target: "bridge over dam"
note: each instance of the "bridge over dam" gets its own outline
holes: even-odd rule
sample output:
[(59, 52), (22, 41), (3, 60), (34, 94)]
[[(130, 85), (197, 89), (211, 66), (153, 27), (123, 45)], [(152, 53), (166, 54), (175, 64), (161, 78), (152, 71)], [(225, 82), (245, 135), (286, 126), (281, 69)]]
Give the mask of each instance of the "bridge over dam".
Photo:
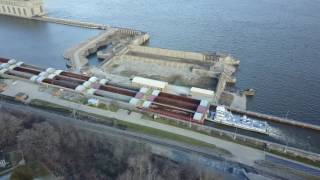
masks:
[(94, 29), (107, 30), (105, 29), (111, 28), (111, 26), (102, 24), (86, 22), (74, 20), (69, 19), (59, 18), (44, 16), (36, 16), (38, 17), (33, 17), (30, 19), (41, 21), (53, 23), (59, 24), (72, 26), (85, 28)]
[(129, 28), (119, 27), (112, 26), (104, 24), (96, 23), (81, 21), (70, 19), (60, 18), (45, 16), (36, 16), (31, 18), (31, 19), (45, 22), (53, 23), (71, 26), (85, 28), (91, 29), (106, 30), (113, 28), (119, 30), (120, 32), (132, 35), (141, 34), (146, 34), (146, 32), (141, 31)]

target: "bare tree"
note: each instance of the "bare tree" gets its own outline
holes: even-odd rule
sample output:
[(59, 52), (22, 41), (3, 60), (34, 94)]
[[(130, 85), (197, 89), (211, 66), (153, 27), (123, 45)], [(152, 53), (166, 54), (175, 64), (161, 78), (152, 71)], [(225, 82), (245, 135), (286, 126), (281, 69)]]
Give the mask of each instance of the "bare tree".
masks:
[(2, 111), (0, 114), (0, 149), (2, 148), (6, 148), (16, 144), (16, 137), (18, 133), (22, 128), (21, 126), (22, 122), (22, 120), (18, 119), (15, 117), (1, 110)]
[(45, 123), (35, 124), (32, 129), (25, 130), (21, 133), (19, 134), (18, 139), (18, 144), (19, 148), (23, 150), (24, 154), (28, 157), (32, 159), (36, 159), (45, 160), (49, 162), (55, 160), (59, 158), (59, 148), (60, 138), (59, 133), (55, 131), (54, 127), (53, 127), (49, 124), (46, 121)]

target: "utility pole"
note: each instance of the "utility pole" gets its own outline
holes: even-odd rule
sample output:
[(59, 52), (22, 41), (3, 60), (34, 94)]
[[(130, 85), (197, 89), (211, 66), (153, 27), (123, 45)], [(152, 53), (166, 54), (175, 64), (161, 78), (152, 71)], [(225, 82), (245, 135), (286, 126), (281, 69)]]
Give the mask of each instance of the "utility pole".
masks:
[(234, 137), (234, 141), (236, 138), (237, 134), (237, 130), (238, 128), (236, 126)]

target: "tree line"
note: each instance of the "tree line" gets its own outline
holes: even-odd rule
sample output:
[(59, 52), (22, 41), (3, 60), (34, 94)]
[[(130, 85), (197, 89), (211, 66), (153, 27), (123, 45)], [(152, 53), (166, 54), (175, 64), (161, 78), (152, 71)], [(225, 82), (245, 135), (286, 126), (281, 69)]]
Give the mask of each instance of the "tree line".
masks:
[(107, 136), (78, 129), (70, 125), (50, 122), (46, 121), (46, 118), (31, 114), (22, 113), (14, 110), (10, 110), (2, 108), (0, 112), (0, 149), (5, 151), (14, 150), (21, 150), (27, 163), (37, 161), (43, 164), (57, 177), (61, 177), (61, 179), (82, 180), (93, 180), (97, 179), (106, 180), (110, 179), (127, 180), (139, 180), (143, 179), (152, 180), (163, 180), (167, 179), (174, 180), (198, 180), (221, 179), (221, 177), (213, 173), (208, 170), (199, 168), (195, 165), (190, 163), (181, 163), (175, 162), (164, 157), (153, 154), (148, 145), (126, 139), (122, 137), (114, 135)]

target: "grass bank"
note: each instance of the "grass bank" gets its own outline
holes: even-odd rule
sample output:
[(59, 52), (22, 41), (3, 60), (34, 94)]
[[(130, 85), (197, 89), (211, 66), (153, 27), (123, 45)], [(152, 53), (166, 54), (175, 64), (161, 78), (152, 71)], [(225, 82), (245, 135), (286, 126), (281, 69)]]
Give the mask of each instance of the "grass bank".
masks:
[[(98, 116), (94, 114), (90, 114), (85, 112), (81, 112), (83, 115), (88, 114), (92, 117), (97, 117), (96, 121), (100, 121), (97, 123), (105, 124), (111, 126), (116, 126), (121, 129), (126, 129), (135, 132), (153, 136), (161, 138), (175, 141), (200, 147), (209, 148), (215, 151), (215, 153), (229, 155), (231, 154), (228, 150), (222, 149), (210, 144), (190, 138), (160, 130), (138, 125), (119, 120), (108, 120), (104, 117)], [(143, 118), (155, 121), (161, 123), (193, 131), (199, 133), (229, 141), (261, 150), (265, 150), (262, 145), (238, 139), (235, 139), (229, 136), (222, 135), (212, 130), (210, 131), (200, 130), (194, 125), (189, 126), (189, 123), (183, 122), (178, 122), (178, 121), (165, 118), (158, 118), (154, 119), (148, 115), (144, 115)], [(73, 109), (68, 109), (63, 106), (40, 100), (32, 100), (30, 104), (37, 107), (44, 109), (52, 110), (66, 113), (71, 113)], [(320, 167), (320, 163), (311, 160), (306, 158), (274, 150), (266, 149), (267, 152), (300, 162), (311, 165), (316, 167)], [(105, 108), (108, 110), (110, 108)]]
[[(152, 136), (162, 139), (166, 139), (190, 145), (209, 149), (218, 155), (231, 156), (230, 152), (224, 149), (218, 147), (212, 144), (207, 143), (197, 140), (183, 136), (168, 132), (157, 129), (151, 128), (144, 126), (138, 125), (115, 119), (112, 119), (100, 116), (94, 114), (90, 114), (82, 111), (77, 111), (79, 116), (86, 117), (94, 117), (94, 120), (89, 121), (106, 125), (115, 127), (121, 129)], [(72, 113), (72, 109), (59, 105), (41, 100), (35, 99), (30, 101), (30, 105), (39, 108), (47, 110), (66, 113)]]

